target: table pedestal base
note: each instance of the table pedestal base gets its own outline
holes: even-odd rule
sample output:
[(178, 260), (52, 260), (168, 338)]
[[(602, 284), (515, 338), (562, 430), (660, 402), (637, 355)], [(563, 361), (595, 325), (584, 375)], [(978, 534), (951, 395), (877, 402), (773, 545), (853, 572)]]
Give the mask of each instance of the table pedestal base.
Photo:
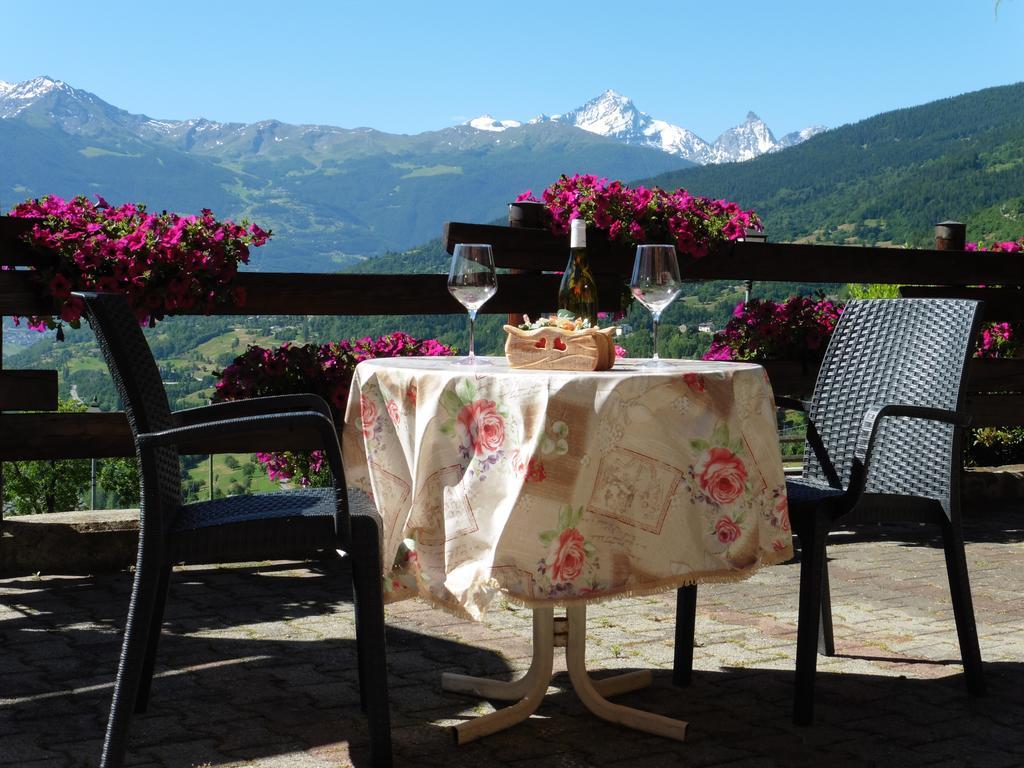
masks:
[(530, 668), (523, 677), (513, 681), (501, 681), (449, 673), (442, 674), (442, 689), (450, 691), (477, 695), (485, 699), (515, 701), (512, 705), (473, 719), (454, 727), (457, 744), (464, 744), (505, 729), (530, 717), (538, 708), (552, 677), (554, 646), (565, 646), (569, 678), (582, 703), (592, 712), (603, 719), (645, 732), (681, 741), (685, 740), (686, 722), (610, 702), (605, 698), (649, 686), (653, 677), (649, 669), (597, 680), (592, 679), (585, 668), (586, 609), (584, 605), (567, 606), (565, 619), (555, 620), (553, 608), (538, 608), (533, 610), (533, 655)]

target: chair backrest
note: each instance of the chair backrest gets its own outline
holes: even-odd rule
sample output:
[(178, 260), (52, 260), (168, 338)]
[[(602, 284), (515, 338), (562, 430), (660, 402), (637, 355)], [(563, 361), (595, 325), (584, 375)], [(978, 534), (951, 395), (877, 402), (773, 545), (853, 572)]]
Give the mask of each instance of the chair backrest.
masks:
[[(812, 398), (810, 413), (843, 487), (849, 483), (857, 439), (865, 412), (870, 406), (894, 403), (962, 410), (966, 367), (972, 354), (980, 315), (980, 302), (954, 299), (882, 299), (850, 302), (842, 314), (824, 356)], [(870, 464), (865, 492), (932, 498), (941, 501), (947, 514), (951, 513), (951, 478), (960, 462), (958, 432), (950, 425), (922, 419), (886, 418), (880, 428)], [(809, 445), (805, 447), (804, 476), (825, 482), (827, 477)]]
[[(119, 394), (133, 435), (167, 429), (175, 425), (159, 370), (138, 321), (124, 298), (117, 294), (79, 293), (85, 304), (87, 317), (94, 332)], [(136, 438), (136, 449), (142, 472), (142, 511), (151, 518), (155, 514), (161, 521), (163, 530), (170, 524), (174, 512), (181, 503), (181, 479), (177, 450), (170, 448), (140, 450)]]

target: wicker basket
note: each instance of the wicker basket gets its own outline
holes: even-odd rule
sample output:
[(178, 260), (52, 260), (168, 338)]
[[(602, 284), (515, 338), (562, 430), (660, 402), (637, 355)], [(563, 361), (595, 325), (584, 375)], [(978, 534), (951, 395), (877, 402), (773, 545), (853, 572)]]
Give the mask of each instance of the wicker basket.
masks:
[(505, 351), (510, 367), (523, 368), (585, 371), (611, 369), (615, 362), (614, 327), (568, 331), (552, 327), (544, 327), (532, 330), (524, 330), (505, 324), (504, 329), (507, 333)]

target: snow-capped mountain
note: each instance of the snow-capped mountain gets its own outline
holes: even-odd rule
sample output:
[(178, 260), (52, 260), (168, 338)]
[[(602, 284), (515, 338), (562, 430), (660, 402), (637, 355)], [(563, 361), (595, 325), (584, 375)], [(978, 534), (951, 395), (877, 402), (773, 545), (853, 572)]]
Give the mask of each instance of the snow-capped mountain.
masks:
[(637, 109), (630, 99), (609, 89), (580, 107), (560, 115), (552, 116), (551, 121), (572, 125), (596, 134), (614, 138), (625, 143), (650, 147), (683, 157), (699, 164), (714, 162), (713, 154), (707, 142), (688, 129), (655, 119)]
[[(741, 161), (797, 144), (824, 130), (824, 126), (816, 125), (787, 135), (781, 140), (776, 139), (766, 124), (753, 111), (748, 114), (745, 122), (724, 132), (712, 144), (688, 129), (654, 118), (638, 109), (630, 99), (609, 89), (580, 107), (563, 114), (550, 116), (542, 115), (529, 122), (550, 122), (570, 125), (629, 144), (653, 148), (682, 157), (698, 164), (724, 163)], [(491, 125), (485, 130), (504, 130), (493, 126), (516, 121), (496, 121), (489, 116), (477, 119)], [(475, 120), (466, 124), (479, 128)]]
[(821, 124), (815, 124), (804, 129), (786, 134), (779, 140), (780, 148), (784, 148), (796, 145), (814, 136), (827, 130), (827, 127)]
[(437, 237), (445, 221), (491, 221), (506, 213), (509, 198), (527, 189), (541, 189), (569, 167), (611, 178), (646, 179), (691, 165), (679, 157), (552, 122), (530, 124), (486, 118), (419, 134), (392, 134), (365, 127), (347, 128), (266, 120), (251, 123), (219, 122), (196, 116), (192, 120), (160, 119), (126, 111), (55, 78), (41, 77), (20, 83), (0, 82), (0, 213), (14, 201), (45, 195), (98, 194), (111, 201), (143, 201), (153, 210), (195, 211), (208, 207), (229, 218), (250, 217), (280, 236), (257, 254), (259, 269), (331, 270), (369, 255), (408, 248)]
[(714, 162), (731, 162), (748, 160), (765, 153), (775, 151), (781, 147), (768, 126), (753, 112), (748, 112), (745, 122), (722, 133), (714, 143), (713, 150), (716, 158)]
[[(49, 77), (42, 76), (20, 83), (0, 82), (0, 119), (37, 116), (69, 133), (92, 136), (121, 131), (143, 140), (169, 141), (185, 151), (216, 152), (235, 145), (253, 148), (273, 146), (320, 147), (341, 142), (368, 141), (372, 130), (313, 125), (291, 126), (272, 119), (251, 124), (214, 122), (203, 118), (184, 120), (159, 120), (121, 110), (91, 93)], [(711, 144), (687, 128), (656, 119), (638, 109), (630, 99), (610, 89), (580, 107), (559, 115), (539, 116), (527, 122), (497, 119), (487, 114), (464, 122), (461, 128), (493, 134), (545, 123), (573, 127), (626, 144), (654, 149), (700, 164), (737, 162), (797, 144), (826, 129), (821, 125), (812, 126), (776, 139), (766, 124), (751, 111), (744, 123), (726, 131)]]

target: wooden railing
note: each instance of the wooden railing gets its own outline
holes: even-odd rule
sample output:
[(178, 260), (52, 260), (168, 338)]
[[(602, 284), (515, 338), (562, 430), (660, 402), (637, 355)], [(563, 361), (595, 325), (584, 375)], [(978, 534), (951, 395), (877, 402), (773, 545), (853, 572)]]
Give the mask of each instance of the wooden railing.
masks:
[[(738, 241), (682, 266), (684, 280), (721, 279), (772, 281), (895, 283), (943, 287), (906, 289), (908, 294), (981, 297), (986, 301), (986, 318), (1013, 321), (1024, 319), (1024, 259), (1003, 254)], [(465, 311), (447, 292), (445, 275), (341, 275), (246, 272), (237, 276), (248, 295), (244, 306), (218, 309), (223, 314), (325, 315), (454, 314)], [(493, 245), (497, 267), (517, 272), (500, 276), (498, 293), (485, 307), (490, 314), (548, 311), (557, 292), (558, 276), (544, 273), (564, 269), (569, 241), (542, 230), (459, 223), (445, 224), (443, 239), (449, 253), (458, 242), (488, 242)], [(0, 413), (0, 461), (38, 459), (127, 456), (134, 452), (126, 420), (121, 413)], [(1024, 425), (1024, 360), (974, 360), (969, 376), (969, 406), (977, 425)], [(57, 398), (57, 372), (0, 370), (0, 408), (4, 411), (55, 411)], [(632, 261), (600, 238), (592, 238), (588, 244), (603, 309), (618, 308), (621, 287)], [(0, 315), (50, 314), (54, 308), (25, 271), (4, 271), (0, 273)], [(45, 264), (45, 257), (25, 247), (19, 237), (25, 222), (0, 216), (0, 264), (21, 266)], [(766, 363), (776, 393), (808, 394), (816, 372), (792, 362)], [(205, 441), (200, 452), (230, 452), (236, 448), (227, 440), (213, 447)], [(1005, 286), (982, 289), (962, 287), (980, 284)]]

